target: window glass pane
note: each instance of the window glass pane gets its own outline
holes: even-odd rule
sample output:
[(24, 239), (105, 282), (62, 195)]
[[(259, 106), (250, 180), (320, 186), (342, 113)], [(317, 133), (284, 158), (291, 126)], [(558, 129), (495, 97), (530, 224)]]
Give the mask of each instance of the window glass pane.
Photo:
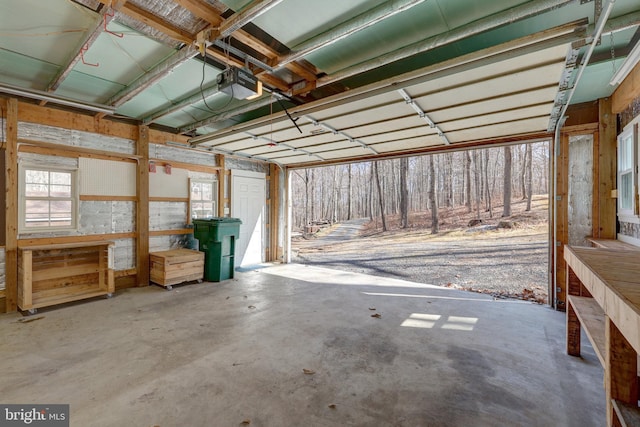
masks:
[(619, 170), (624, 171), (632, 168), (633, 164), (633, 152), (632, 135), (629, 136), (621, 140), (620, 151), (620, 161)]
[(65, 171), (55, 171), (24, 169), (24, 227), (29, 228), (72, 227), (75, 221), (73, 197), (74, 193), (73, 172)]
[(49, 202), (47, 201), (35, 200), (37, 201), (28, 200), (26, 202), (25, 223), (27, 227), (42, 227), (49, 226)]
[(26, 170), (25, 173), (25, 183), (49, 184), (49, 175), (48, 171)]
[(632, 178), (632, 174), (630, 171), (629, 173), (621, 174), (620, 179), (620, 190), (619, 194), (620, 206), (621, 209), (632, 209), (633, 187)]
[(44, 184), (27, 183), (25, 186), (25, 195), (28, 197), (48, 197), (48, 185)]
[(62, 197), (67, 198), (71, 197), (71, 186), (59, 185), (51, 185), (50, 192), (51, 190), (50, 196), (53, 197)]
[(191, 199), (194, 200), (201, 200), (202, 189), (201, 188), (201, 183), (195, 182), (191, 184)]
[(202, 183), (202, 199), (210, 201), (213, 197), (213, 185), (210, 183)]
[(66, 185), (69, 186), (71, 185), (71, 173), (67, 172), (51, 172), (50, 175), (50, 180), (52, 184)]

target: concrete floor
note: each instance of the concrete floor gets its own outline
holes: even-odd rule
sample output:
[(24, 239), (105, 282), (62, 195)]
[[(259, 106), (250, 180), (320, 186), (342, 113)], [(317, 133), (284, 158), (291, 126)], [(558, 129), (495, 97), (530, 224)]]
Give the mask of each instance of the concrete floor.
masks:
[[(606, 424), (601, 367), (588, 343), (583, 345), (583, 358), (569, 357), (564, 350), (564, 315), (546, 307), (517, 301), (496, 301), (482, 295), (383, 278), (297, 265), (280, 265), (238, 274), (230, 281), (176, 286), (171, 292), (155, 286), (118, 292), (112, 299), (100, 299), (38, 311), (31, 322), (20, 322), (21, 314), (0, 314), (0, 403), (70, 403), (72, 426), (241, 426), (244, 419), (254, 426), (597, 426)], [(316, 373), (307, 376), (302, 369), (310, 369)]]

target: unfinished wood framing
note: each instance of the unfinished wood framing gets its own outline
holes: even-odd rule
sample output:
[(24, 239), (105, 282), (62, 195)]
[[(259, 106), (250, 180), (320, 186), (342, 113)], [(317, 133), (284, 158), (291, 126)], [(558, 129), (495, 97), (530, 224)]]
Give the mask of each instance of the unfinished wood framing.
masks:
[(25, 152), (45, 155), (78, 158), (82, 157), (118, 161), (134, 163), (138, 161), (139, 156), (129, 155), (94, 149), (82, 147), (70, 146), (33, 140), (19, 139), (19, 152)]
[(597, 167), (595, 176), (599, 185), (598, 191), (594, 195), (594, 204), (597, 208), (598, 212), (598, 222), (597, 233), (593, 237), (612, 239), (616, 239), (616, 224), (617, 218), (616, 214), (617, 200), (613, 198), (611, 194), (613, 189), (617, 188), (617, 142), (616, 115), (612, 111), (612, 103), (611, 98), (604, 98), (599, 101), (599, 139), (597, 157), (593, 162)]
[(269, 221), (269, 229), (268, 256), (267, 261), (279, 261), (279, 247), (278, 243), (279, 239), (279, 208), (280, 204), (279, 191), (279, 187), (280, 181), (279, 168), (276, 164), (271, 164), (269, 174), (269, 202), (268, 206), (270, 210)]
[(621, 83), (612, 96), (612, 102), (611, 111), (615, 114), (621, 113), (623, 111), (630, 105), (632, 101), (640, 96), (640, 65), (638, 63), (622, 83)]
[(566, 247), (565, 258), (569, 270), (592, 297), (569, 296), (567, 314), (567, 352), (577, 357), (580, 353), (580, 327), (584, 328), (604, 368), (606, 404), (607, 408), (607, 425), (611, 426), (626, 425), (624, 421), (618, 419), (619, 411), (615, 412), (613, 401), (617, 400), (627, 405), (626, 409), (637, 416), (640, 412), (638, 405), (638, 356), (640, 350), (640, 290), (637, 285), (637, 279), (640, 275), (640, 254), (637, 250), (627, 251), (596, 248)]
[(149, 128), (146, 126), (140, 126), (137, 141), (137, 152), (141, 157), (138, 164), (136, 191), (138, 201), (136, 211), (136, 224), (137, 230), (136, 251), (137, 286), (148, 286), (149, 282), (149, 184), (150, 180), (149, 175)]
[(5, 305), (7, 313), (17, 310), (18, 261), (17, 257), (18, 239), (18, 204), (19, 200), (18, 185), (18, 101), (14, 98), (7, 99), (5, 165), (6, 200), (5, 231), (6, 235), (5, 250)]
[(23, 248), (28, 246), (45, 245), (49, 245), (70, 244), (84, 242), (82, 243), (87, 243), (104, 240), (108, 240), (129, 239), (136, 238), (136, 233), (112, 233), (108, 234), (100, 234), (77, 236), (64, 236), (56, 237), (18, 239), (18, 247)]
[(218, 173), (218, 217), (224, 217), (225, 200), (224, 196), (225, 192), (225, 178), (226, 174), (225, 167), (225, 157), (220, 154), (216, 154), (216, 162), (219, 168)]

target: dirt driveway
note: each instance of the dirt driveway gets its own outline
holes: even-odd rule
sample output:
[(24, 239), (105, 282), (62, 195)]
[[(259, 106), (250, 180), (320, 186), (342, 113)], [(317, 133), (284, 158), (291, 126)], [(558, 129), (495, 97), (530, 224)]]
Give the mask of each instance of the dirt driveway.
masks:
[(399, 278), (416, 282), (483, 292), (499, 297), (514, 297), (546, 302), (547, 294), (548, 244), (545, 226), (506, 230), (502, 229), (481, 231), (457, 231), (432, 235), (426, 230), (403, 231), (360, 237), (360, 230), (368, 220), (355, 220), (336, 225), (317, 237), (309, 240), (299, 239), (292, 242), (294, 251), (294, 262), (387, 277)]

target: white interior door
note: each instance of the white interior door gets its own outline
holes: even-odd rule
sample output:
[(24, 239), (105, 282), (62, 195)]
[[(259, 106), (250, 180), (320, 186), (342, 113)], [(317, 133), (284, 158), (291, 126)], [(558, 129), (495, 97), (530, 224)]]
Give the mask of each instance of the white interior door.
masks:
[(241, 219), (242, 223), (240, 227), (239, 239), (235, 243), (235, 267), (259, 264), (264, 261), (264, 214), (266, 206), (266, 174), (249, 171), (231, 170), (232, 180), (232, 194), (231, 213), (232, 217)]

